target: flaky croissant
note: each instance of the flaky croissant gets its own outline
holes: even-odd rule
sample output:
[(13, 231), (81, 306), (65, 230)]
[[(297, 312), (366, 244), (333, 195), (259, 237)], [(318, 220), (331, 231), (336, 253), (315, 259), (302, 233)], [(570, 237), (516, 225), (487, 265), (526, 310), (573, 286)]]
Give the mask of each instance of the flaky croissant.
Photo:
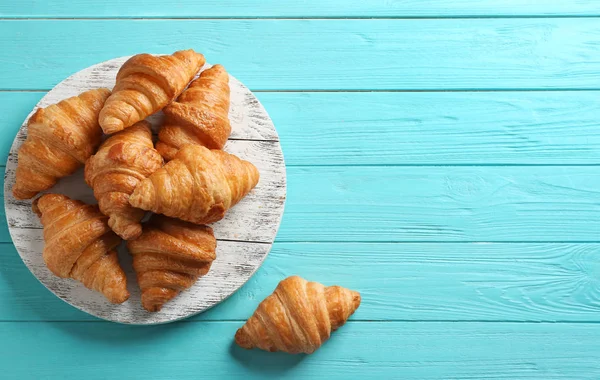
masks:
[(93, 153), (101, 141), (102, 132), (98, 123), (98, 115), (110, 93), (108, 89), (102, 88), (84, 92), (78, 96), (69, 98), (48, 107), (38, 109), (28, 121), (27, 139), (20, 148), (18, 154), (18, 165), (16, 171), (16, 181), (12, 191), (15, 199), (30, 199), (40, 192), (48, 189), (55, 185), (58, 180), (71, 174), (84, 163)]
[(114, 232), (126, 240), (138, 237), (142, 232), (141, 220), (146, 212), (130, 205), (128, 199), (138, 183), (160, 168), (164, 160), (154, 148), (150, 126), (147, 121), (141, 121), (130, 128), (113, 135), (103, 143), (96, 154), (88, 159), (85, 168), (85, 181), (94, 190), (94, 194), (99, 203), (100, 211), (109, 217), (108, 223)]
[(99, 121), (104, 133), (111, 134), (131, 126), (137, 122), (160, 110), (177, 97), (189, 83), (205, 62), (204, 56), (191, 50), (176, 51), (173, 55), (157, 56), (146, 54), (138, 54), (126, 61), (117, 73), (116, 82), (112, 95), (110, 96), (100, 114)]
[(210, 150), (202, 146), (189, 144), (180, 149), (175, 158), (150, 176), (139, 183), (129, 199), (130, 204), (135, 207), (198, 224), (207, 224), (215, 222), (223, 218), (227, 210), (237, 203), (255, 187), (259, 179), (259, 173), (254, 165), (235, 156), (220, 150)]
[(339, 286), (332, 286), (326, 287), (319, 283), (307, 281), (297, 276), (293, 276), (281, 281), (273, 293), (260, 303), (253, 315), (242, 328), (237, 331), (235, 338), (236, 343), (244, 348), (250, 349), (255, 347), (268, 351), (282, 351), (294, 354), (299, 353), (305, 353), (310, 354), (320, 347), (330, 336), (331, 332), (341, 327), (360, 305), (361, 298), (359, 293)]
[(33, 211), (40, 217), (44, 230), (45, 246), (43, 252), (43, 258), (50, 271), (61, 278), (72, 278), (81, 282), (90, 289), (100, 292), (112, 303), (123, 303), (130, 297), (126, 285), (126, 279), (125, 274), (118, 262), (117, 253), (113, 250), (122, 240), (112, 232), (107, 223), (107, 217), (102, 214), (96, 206), (89, 205), (58, 194), (45, 194), (33, 202)]
[(205, 275), (209, 270), (213, 261), (216, 257), (216, 240), (210, 227), (198, 225), (162, 216), (154, 215), (150, 221), (144, 227), (142, 235), (138, 238), (127, 243), (128, 248), (133, 257), (133, 265), (142, 293), (142, 306), (147, 310), (153, 312), (159, 311), (165, 303), (177, 296), (180, 292), (189, 288), (196, 282), (199, 277)]
[(192, 82), (188, 88), (173, 102), (163, 110), (166, 116), (164, 124), (159, 133), (159, 138), (156, 148), (166, 160), (171, 160), (182, 146), (189, 144), (198, 144), (211, 149), (222, 149), (230, 134), (231, 128), (228, 116), (230, 102), (229, 75), (221, 65), (215, 65), (201, 73), (200, 77)]

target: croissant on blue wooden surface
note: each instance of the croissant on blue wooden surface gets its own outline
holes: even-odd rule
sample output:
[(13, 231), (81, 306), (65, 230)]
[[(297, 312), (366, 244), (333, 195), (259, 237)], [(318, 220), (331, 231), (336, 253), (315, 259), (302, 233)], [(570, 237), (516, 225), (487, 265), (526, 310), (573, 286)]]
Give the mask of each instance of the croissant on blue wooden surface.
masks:
[(307, 281), (297, 276), (292, 276), (281, 281), (273, 293), (260, 303), (253, 315), (236, 333), (235, 338), (236, 343), (244, 348), (250, 349), (255, 347), (268, 351), (282, 351), (293, 354), (300, 353), (310, 354), (320, 347), (329, 338), (331, 333), (341, 327), (360, 305), (361, 298), (359, 293), (339, 286), (325, 286), (319, 283)]

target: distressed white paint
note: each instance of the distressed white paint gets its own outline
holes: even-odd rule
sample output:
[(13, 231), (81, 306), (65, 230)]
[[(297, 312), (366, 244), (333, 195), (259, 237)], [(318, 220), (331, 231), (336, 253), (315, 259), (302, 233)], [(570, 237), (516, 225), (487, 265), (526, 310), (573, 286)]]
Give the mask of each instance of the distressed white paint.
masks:
[[(226, 146), (225, 150), (251, 162), (257, 166), (261, 175), (259, 184), (250, 194), (231, 210), (223, 220), (212, 225), (218, 240), (217, 257), (209, 273), (198, 281), (193, 287), (165, 305), (161, 312), (148, 313), (141, 307), (139, 290), (131, 264), (131, 259), (123, 243), (119, 249), (119, 257), (128, 277), (128, 288), (131, 293), (130, 299), (122, 305), (111, 305), (99, 294), (89, 290), (74, 280), (57, 278), (48, 270), (42, 259), (43, 239), (41, 224), (31, 210), (31, 201), (18, 201), (13, 198), (11, 189), (14, 183), (18, 149), (26, 138), (26, 121), (22, 126), (12, 146), (5, 172), (5, 206), (11, 237), (22, 259), (29, 269), (47, 288), (64, 301), (79, 309), (97, 317), (116, 322), (132, 324), (155, 324), (171, 322), (197, 314), (219, 303), (241, 287), (259, 267), (269, 252), (281, 220), (286, 194), (285, 165), (277, 133), (270, 118), (256, 97), (236, 79), (230, 76), (231, 104), (229, 116), (232, 124), (232, 135)], [(42, 99), (28, 117), (39, 107), (44, 107), (89, 89), (114, 86), (116, 74), (119, 68), (128, 57), (122, 57), (95, 65), (76, 73), (59, 84)], [(89, 203), (96, 203), (92, 193), (83, 180), (83, 169), (64, 179), (47, 192), (58, 192)], [(149, 118), (155, 128), (159, 127), (162, 116), (161, 112)]]

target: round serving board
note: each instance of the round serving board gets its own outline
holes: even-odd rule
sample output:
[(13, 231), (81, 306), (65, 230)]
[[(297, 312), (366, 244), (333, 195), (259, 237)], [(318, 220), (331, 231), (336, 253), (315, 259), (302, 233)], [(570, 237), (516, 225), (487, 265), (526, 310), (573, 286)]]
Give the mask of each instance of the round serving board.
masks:
[[(4, 189), (6, 214), (12, 239), (23, 261), (34, 275), (53, 293), (67, 303), (94, 316), (111, 321), (130, 324), (155, 324), (171, 322), (197, 314), (221, 302), (242, 286), (260, 266), (270, 250), (278, 229), (283, 212), (286, 193), (285, 165), (277, 133), (269, 116), (258, 100), (241, 82), (230, 75), (231, 103), (229, 116), (232, 127), (232, 133), (225, 150), (253, 163), (261, 173), (260, 181), (256, 188), (237, 205), (231, 209), (223, 220), (212, 225), (218, 241), (217, 256), (208, 274), (198, 280), (194, 286), (166, 304), (160, 312), (153, 313), (147, 312), (141, 307), (140, 292), (131, 263), (131, 259), (123, 243), (119, 248), (119, 259), (128, 277), (128, 288), (131, 294), (130, 299), (121, 305), (112, 305), (100, 294), (89, 290), (75, 280), (58, 278), (47, 269), (42, 258), (43, 243), (43, 230), (38, 218), (31, 210), (31, 201), (18, 201), (13, 198), (11, 189), (14, 183), (17, 164), (17, 152), (27, 136), (26, 119), (13, 143), (6, 168)], [(129, 57), (121, 57), (86, 68), (61, 82), (42, 98), (28, 117), (39, 107), (45, 107), (87, 90), (102, 87), (113, 88), (117, 72), (121, 66)], [(90, 188), (84, 183), (82, 168), (72, 176), (61, 179), (57, 185), (47, 192), (61, 193), (88, 203), (97, 203)], [(161, 112), (148, 118), (157, 130), (163, 116)], [(203, 70), (211, 66), (205, 65)]]

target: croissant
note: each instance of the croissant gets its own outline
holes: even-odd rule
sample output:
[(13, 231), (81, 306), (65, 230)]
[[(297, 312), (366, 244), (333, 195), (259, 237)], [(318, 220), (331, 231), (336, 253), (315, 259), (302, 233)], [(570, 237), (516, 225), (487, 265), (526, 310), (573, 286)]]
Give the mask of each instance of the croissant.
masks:
[(130, 204), (135, 207), (198, 224), (207, 224), (215, 222), (223, 218), (227, 210), (237, 203), (255, 187), (259, 179), (259, 173), (254, 165), (235, 156), (220, 150), (210, 150), (202, 146), (189, 144), (180, 149), (175, 158), (147, 178), (141, 181), (135, 189), (129, 199)]
[(33, 211), (39, 216), (44, 227), (44, 234), (45, 246), (43, 252), (43, 258), (50, 271), (61, 278), (72, 278), (83, 283), (87, 288), (100, 292), (112, 303), (123, 303), (130, 297), (126, 287), (126, 276), (118, 261), (117, 254), (114, 249), (120, 243), (121, 239), (111, 231), (107, 223), (107, 217), (100, 213), (97, 206), (89, 205), (58, 194), (45, 194), (33, 202)]
[(133, 256), (133, 267), (137, 274), (138, 282), (142, 292), (142, 306), (147, 310), (153, 312), (159, 311), (165, 303), (177, 296), (180, 292), (189, 288), (196, 282), (199, 277), (205, 275), (209, 270), (213, 261), (216, 257), (216, 240), (210, 227), (197, 225), (174, 219), (155, 215), (144, 227), (142, 235), (138, 239), (127, 242), (128, 249)]
[(359, 293), (339, 286), (332, 286), (326, 287), (319, 283), (307, 281), (297, 276), (293, 276), (281, 281), (273, 293), (261, 302), (251, 318), (236, 332), (235, 339), (236, 343), (244, 348), (250, 349), (255, 347), (268, 351), (282, 351), (294, 354), (299, 353), (305, 353), (310, 354), (320, 347), (330, 336), (331, 332), (341, 327), (360, 305), (361, 298)]
[(176, 51), (173, 55), (157, 56), (146, 54), (141, 54), (133, 56), (124, 63), (117, 74), (115, 87), (100, 114), (99, 121), (104, 133), (111, 134), (131, 126), (137, 122), (160, 110), (177, 97), (185, 88), (205, 62), (204, 56), (191, 50)]
[(28, 134), (18, 153), (18, 165), (16, 171), (16, 182), (12, 189), (13, 194), (16, 199), (30, 199), (40, 192), (48, 189), (55, 185), (58, 179), (70, 175), (90, 157), (101, 142), (102, 132), (98, 123), (98, 115), (104, 103), (111, 93), (108, 89), (102, 88), (84, 92), (78, 96), (69, 98), (45, 108), (39, 108), (28, 121)]
[(221, 65), (215, 65), (201, 73), (200, 77), (192, 82), (188, 88), (181, 94), (177, 100), (166, 107), (163, 111), (166, 116), (165, 122), (159, 133), (159, 140), (157, 144), (157, 149), (166, 160), (171, 160), (182, 146), (190, 143), (202, 145), (210, 149), (222, 149), (230, 134), (231, 128), (228, 116), (230, 102), (229, 75)]
[(112, 136), (103, 143), (96, 154), (88, 159), (85, 168), (85, 181), (94, 190), (94, 194), (99, 203), (100, 211), (109, 217), (108, 223), (112, 230), (125, 240), (136, 238), (143, 232), (140, 222), (144, 215), (144, 211), (131, 206), (128, 201), (130, 195), (139, 182), (160, 168), (164, 160), (154, 148), (150, 126), (147, 121), (141, 121), (131, 127)]

